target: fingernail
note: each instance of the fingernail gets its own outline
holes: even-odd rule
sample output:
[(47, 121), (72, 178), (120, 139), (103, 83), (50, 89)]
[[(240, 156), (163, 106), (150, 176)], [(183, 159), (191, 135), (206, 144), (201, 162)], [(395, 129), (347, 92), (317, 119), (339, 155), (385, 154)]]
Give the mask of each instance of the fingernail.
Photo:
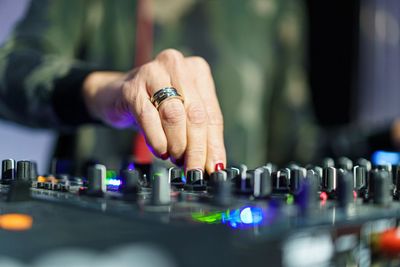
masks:
[(215, 171), (219, 171), (225, 169), (224, 164), (222, 163), (217, 163), (215, 166)]
[(183, 157), (179, 159), (178, 159), (175, 161), (176, 165), (180, 167), (183, 166), (184, 162), (184, 158)]
[(160, 156), (161, 159), (164, 160), (168, 159), (169, 157), (169, 155), (167, 151), (166, 153), (165, 153), (161, 155)]

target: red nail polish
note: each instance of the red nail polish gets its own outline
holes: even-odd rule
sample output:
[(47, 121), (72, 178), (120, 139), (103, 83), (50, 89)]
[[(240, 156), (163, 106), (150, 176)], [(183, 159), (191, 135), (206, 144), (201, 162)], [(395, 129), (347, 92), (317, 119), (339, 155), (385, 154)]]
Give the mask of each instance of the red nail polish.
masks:
[(224, 164), (222, 163), (217, 163), (215, 166), (215, 171), (219, 171), (225, 169)]
[(167, 151), (166, 153), (165, 153), (161, 155), (160, 156), (161, 159), (164, 160), (168, 159), (169, 157), (169, 155)]

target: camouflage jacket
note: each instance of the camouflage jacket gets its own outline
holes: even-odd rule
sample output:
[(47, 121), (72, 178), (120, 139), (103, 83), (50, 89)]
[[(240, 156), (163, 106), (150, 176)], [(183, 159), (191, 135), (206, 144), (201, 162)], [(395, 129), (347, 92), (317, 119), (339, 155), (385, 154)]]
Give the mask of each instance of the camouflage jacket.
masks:
[[(307, 85), (304, 68), (305, 34), (304, 8), (299, 0), (153, 0), (155, 29), (154, 55), (166, 48), (175, 48), (187, 55), (203, 56), (211, 65), (225, 121), (225, 139), (229, 162), (234, 163), (243, 162), (252, 167), (271, 161), (279, 163), (295, 160), (306, 162), (313, 158), (316, 128), (312, 122)], [(133, 131), (111, 129), (93, 121), (88, 114), (83, 103), (80, 89), (84, 78), (93, 70), (110, 70), (127, 71), (132, 68), (135, 48), (136, 1), (88, 0), (36, 0), (31, 3), (25, 16), (17, 25), (9, 39), (0, 49), (0, 117), (30, 126), (55, 128), (61, 133), (56, 153), (61, 157), (71, 157), (81, 162), (93, 158), (115, 166), (120, 159), (130, 154)]]

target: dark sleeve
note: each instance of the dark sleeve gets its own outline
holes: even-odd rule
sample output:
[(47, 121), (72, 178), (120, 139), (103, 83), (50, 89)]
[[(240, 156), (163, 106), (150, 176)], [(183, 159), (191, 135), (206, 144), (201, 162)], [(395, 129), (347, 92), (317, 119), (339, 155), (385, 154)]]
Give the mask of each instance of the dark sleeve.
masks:
[[(81, 89), (83, 82), (88, 74), (102, 68), (74, 59), (81, 44), (87, 11), (86, 1), (63, 0), (57, 1), (35, 0), (30, 5), (23, 19), (19, 22), (8, 40), (0, 49), (0, 117), (12, 121), (29, 126), (52, 128), (70, 128), (85, 123), (96, 122), (90, 116), (84, 103)], [(67, 11), (74, 10), (73, 14)]]

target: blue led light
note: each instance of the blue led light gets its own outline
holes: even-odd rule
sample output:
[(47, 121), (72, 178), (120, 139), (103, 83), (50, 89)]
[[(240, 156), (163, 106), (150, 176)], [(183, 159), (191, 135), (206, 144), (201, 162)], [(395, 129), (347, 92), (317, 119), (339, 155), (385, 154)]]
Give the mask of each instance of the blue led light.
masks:
[(250, 207), (246, 207), (248, 208), (244, 208), (240, 213), (240, 220), (243, 222), (241, 223), (247, 224), (251, 224), (253, 223), (253, 219), (252, 212)]
[(193, 213), (192, 218), (199, 222), (208, 223), (219, 223), (227, 225), (232, 228), (237, 229), (242, 229), (250, 228), (253, 226), (258, 225), (265, 222), (266, 218), (262, 208), (258, 207), (250, 206), (245, 206), (241, 208), (233, 210), (228, 210), (221, 212), (212, 212), (203, 214)]
[(259, 224), (262, 220), (263, 216), (262, 215), (262, 211), (260, 208), (252, 207), (244, 207), (240, 212), (240, 219), (243, 224)]
[(221, 222), (224, 224), (227, 224), (233, 228), (237, 228), (241, 226), (254, 226), (262, 223), (264, 217), (263, 214), (262, 209), (258, 207), (253, 207), (247, 206), (240, 209), (237, 209), (229, 212), (223, 213), (222, 214)]
[(399, 152), (395, 152), (383, 151), (379, 150), (379, 151), (374, 152), (371, 157), (371, 160), (374, 165), (381, 165), (386, 164), (399, 165), (400, 163), (400, 154)]
[(121, 180), (117, 179), (108, 179), (108, 181), (107, 185), (114, 186), (120, 186), (121, 184)]
[(129, 170), (135, 170), (135, 166), (133, 162), (129, 163), (129, 164), (127, 168)]
[(237, 223), (232, 221), (231, 223), (230, 221), (230, 226), (233, 228), (237, 228), (238, 224), (237, 226)]

